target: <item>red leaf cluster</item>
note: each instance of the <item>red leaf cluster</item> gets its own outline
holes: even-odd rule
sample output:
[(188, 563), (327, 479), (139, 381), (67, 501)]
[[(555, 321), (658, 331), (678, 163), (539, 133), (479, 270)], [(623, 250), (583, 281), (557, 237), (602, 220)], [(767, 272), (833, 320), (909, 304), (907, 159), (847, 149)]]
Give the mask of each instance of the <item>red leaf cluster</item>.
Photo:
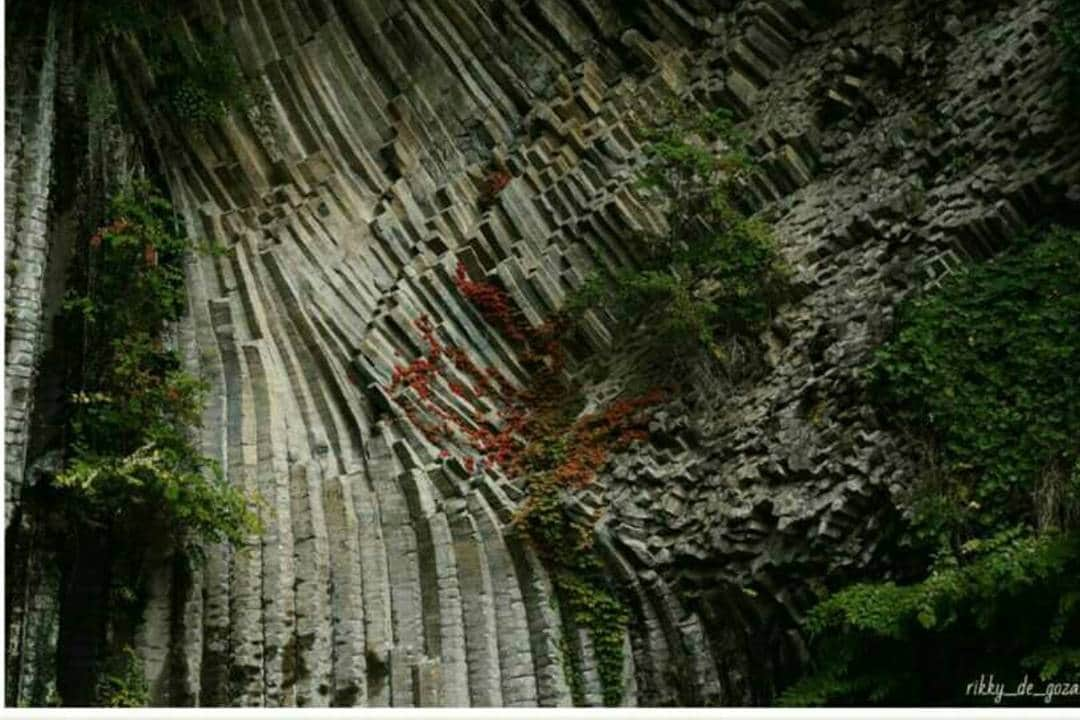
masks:
[(481, 190), (481, 201), (485, 203), (490, 203), (509, 183), (512, 178), (510, 174), (504, 170), (499, 169), (488, 172), (485, 177)]
[(606, 464), (612, 453), (623, 450), (635, 441), (648, 439), (648, 421), (644, 410), (663, 401), (665, 393), (657, 388), (642, 396), (618, 401), (601, 412), (583, 416), (576, 421), (569, 430), (568, 453), (563, 463), (554, 469), (554, 475), (559, 484), (566, 487), (584, 487), (594, 479), (598, 471)]
[(520, 343), (525, 342), (526, 337), (512, 310), (509, 298), (504, 291), (488, 282), (475, 282), (470, 279), (465, 265), (459, 261), (456, 269), (455, 284), (458, 290), (479, 310), (486, 320), (500, 330), (507, 338)]
[[(99, 227), (95, 233), (89, 238), (89, 244), (92, 249), (99, 249), (103, 241), (103, 237), (107, 234), (120, 234), (127, 230), (131, 225), (129, 221), (125, 218), (120, 218), (107, 225)], [(156, 254), (155, 256), (155, 265), (156, 263)]]
[[(422, 316), (413, 323), (427, 346), (426, 353), (403, 366), (394, 367), (389, 394), (427, 439), (441, 448), (440, 457), (447, 458), (455, 448), (469, 474), (488, 464), (515, 475), (536, 472), (537, 449), (561, 440), (565, 450), (561, 457), (542, 468), (561, 487), (580, 488), (590, 483), (612, 454), (648, 437), (647, 409), (663, 400), (664, 394), (658, 389), (639, 397), (617, 401), (600, 412), (573, 419), (567, 417), (567, 400), (580, 395), (579, 389), (569, 386), (561, 375), (565, 360), (561, 342), (569, 323), (559, 317), (533, 329), (524, 329), (517, 321), (509, 299), (503, 291), (487, 283), (470, 281), (463, 265), (458, 265), (455, 285), (479, 309), (487, 321), (517, 343), (524, 366), (532, 369), (531, 385), (519, 390), (494, 368), (481, 369), (463, 349), (440, 341), (428, 316)], [(471, 409), (487, 406), (495, 409), (484, 417), (446, 404), (454, 397)], [(432, 392), (435, 385), (442, 385), (448, 393)]]

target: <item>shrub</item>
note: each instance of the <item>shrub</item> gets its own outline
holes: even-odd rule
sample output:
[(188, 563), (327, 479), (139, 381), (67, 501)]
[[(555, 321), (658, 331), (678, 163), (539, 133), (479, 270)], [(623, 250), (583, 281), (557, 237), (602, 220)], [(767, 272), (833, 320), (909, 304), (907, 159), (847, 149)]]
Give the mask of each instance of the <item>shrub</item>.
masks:
[(787, 273), (776, 252), (767, 224), (747, 216), (741, 206), (742, 188), (751, 166), (742, 135), (735, 128), (731, 114), (723, 110), (692, 117), (676, 109), (670, 123), (641, 131), (649, 161), (640, 178), (640, 187), (656, 192), (667, 202), (668, 233), (643, 239), (647, 258), (638, 268), (622, 271), (610, 277), (594, 276), (569, 299), (568, 312), (577, 315), (591, 308), (602, 308), (611, 313), (626, 332), (642, 322), (649, 328), (653, 346), (676, 358), (703, 347), (717, 352), (716, 336), (751, 338), (766, 326), (773, 308), (783, 299)]
[(571, 308), (605, 307), (618, 320), (625, 332), (644, 319), (652, 333), (652, 344), (677, 355), (685, 354), (700, 346), (710, 347), (713, 341), (713, 324), (718, 314), (717, 305), (696, 297), (691, 286), (692, 276), (687, 266), (682, 265), (675, 267), (621, 272), (606, 280), (594, 275), (573, 300)]
[(196, 42), (182, 37), (171, 40), (176, 49), (172, 51), (164, 50), (155, 58), (154, 67), (159, 86), (159, 103), (183, 123), (194, 128), (205, 128), (221, 121), (232, 111), (245, 111), (255, 103), (255, 93), (244, 77), (231, 42), (223, 32), (219, 30), (202, 34)]
[(956, 275), (931, 295), (917, 298), (901, 309), (897, 335), (879, 351), (869, 373), (871, 396), (901, 429), (930, 441), (934, 473), (917, 487), (898, 545), (904, 554), (894, 566), (915, 568), (896, 580), (864, 582), (842, 589), (813, 608), (805, 624), (811, 636), (814, 662), (810, 673), (779, 698), (784, 705), (883, 702), (909, 704), (974, 703), (965, 686), (984, 672), (1014, 683), (1025, 670), (1035, 670), (1045, 681), (1080, 667), (1080, 534), (1076, 531), (1080, 498), (1080, 334), (1080, 233), (1052, 230), (1038, 243), (1022, 243), (1015, 251)]
[(969, 545), (958, 556), (940, 556), (924, 580), (906, 585), (884, 582), (861, 583), (844, 589), (816, 606), (806, 620), (816, 658), (815, 671), (780, 696), (781, 706), (878, 703), (903, 704), (970, 704), (978, 701), (965, 688), (982, 673), (993, 674), (1012, 689), (1026, 670), (1034, 670), (1044, 681), (1062, 677), (1065, 672), (1080, 669), (1080, 625), (1078, 621), (1080, 546), (1076, 534), (1047, 533), (1035, 536), (1028, 528), (1016, 527)]
[(944, 480), (932, 488), (934, 494), (948, 497), (950, 508), (943, 525), (925, 530), (955, 549), (974, 534), (1000, 530), (1017, 522), (1035, 522), (1032, 499), (1037, 480), (1051, 467), (1071, 468), (1078, 452), (1080, 391), (1074, 379), (1080, 376), (1080, 233), (1054, 230), (1043, 241), (964, 272), (935, 293), (915, 300), (900, 310), (899, 333), (878, 353), (870, 374), (872, 395), (905, 427), (924, 429), (933, 435)]
[(670, 109), (672, 116), (664, 125), (642, 128), (639, 132), (647, 162), (639, 177), (638, 186), (643, 189), (656, 191), (669, 205), (667, 216), (669, 228), (668, 235), (648, 238), (653, 255), (660, 261), (677, 252), (707, 247), (715, 236), (744, 218), (737, 208), (743, 182), (752, 168), (744, 135), (736, 129), (731, 111), (720, 109), (708, 114), (690, 115), (680, 106)]
[(74, 494), (73, 510), (88, 520), (126, 527), (134, 534), (154, 518), (161, 523), (152, 529), (181, 541), (191, 533), (206, 539), (238, 542), (257, 526), (242, 493), (221, 480), (212, 461), (198, 453), (191, 441), (191, 430), (199, 425), (205, 384), (185, 371), (177, 352), (166, 348), (162, 339), (168, 324), (179, 319), (186, 308), (181, 262), (190, 245), (171, 215), (171, 206), (146, 183), (137, 183), (117, 193), (110, 205), (111, 220), (91, 236), (63, 309), (67, 338), (82, 350), (70, 378), (68, 463), (56, 483)]

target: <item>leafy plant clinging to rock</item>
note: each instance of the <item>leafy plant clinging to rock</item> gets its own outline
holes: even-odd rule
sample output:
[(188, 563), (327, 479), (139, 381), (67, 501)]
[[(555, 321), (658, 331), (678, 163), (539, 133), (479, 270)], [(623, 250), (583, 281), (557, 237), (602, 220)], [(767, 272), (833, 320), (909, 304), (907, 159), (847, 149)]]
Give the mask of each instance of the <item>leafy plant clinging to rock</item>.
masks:
[(104, 707), (119, 708), (128, 708), (143, 707), (149, 704), (149, 687), (139, 658), (130, 647), (127, 646), (110, 658), (99, 679), (96, 691), (98, 704)]
[(149, 574), (163, 561), (187, 568), (202, 557), (203, 543), (228, 542), (238, 546), (261, 529), (251, 506), (254, 501), (224, 479), (214, 461), (200, 453), (195, 442), (206, 384), (186, 371), (180, 354), (170, 347), (170, 328), (187, 310), (182, 262), (192, 248), (167, 201), (146, 181), (134, 181), (111, 198), (106, 221), (78, 247), (57, 328), (57, 343), (64, 353), (67, 399), (62, 409), (62, 464), (49, 482), (38, 483), (30, 494), (26, 509), (45, 518), (43, 525), (57, 530), (47, 536), (62, 574), (62, 601), (94, 621), (61, 634), (61, 646), (76, 648), (72, 659), (62, 650), (60, 689), (64, 702), (95, 702), (119, 707), (147, 703), (147, 687), (130, 644), (146, 603)]
[(1054, 230), (1039, 242), (970, 269), (904, 309), (896, 337), (879, 351), (869, 387), (893, 419), (916, 436), (931, 435), (929, 455), (937, 469), (914, 490), (909, 521), (900, 540), (905, 564), (918, 570), (886, 582), (864, 582), (843, 589), (816, 606), (807, 620), (816, 659), (813, 672), (782, 695), (781, 703), (792, 705), (879, 702), (914, 704), (975, 702), (965, 694), (966, 683), (986, 672), (1015, 684), (1027, 670), (1048, 681), (1080, 668), (1080, 384), (1080, 233)]
[(648, 160), (639, 185), (658, 194), (668, 205), (666, 234), (644, 237), (645, 258), (638, 268), (622, 270), (609, 277), (595, 275), (569, 299), (570, 310), (579, 313), (593, 307), (609, 310), (628, 330), (642, 322), (649, 328), (654, 346), (678, 357), (702, 346), (724, 358), (716, 338), (751, 338), (765, 327), (775, 306), (784, 298), (787, 272), (777, 255), (768, 225), (745, 214), (740, 198), (751, 163), (745, 149), (745, 139), (735, 128), (731, 114), (723, 109), (695, 117), (676, 107), (668, 124), (640, 130)]
[(204, 28), (188, 25), (177, 5), (163, 0), (93, 0), (84, 7), (85, 24), (93, 42), (114, 46), (122, 37), (136, 40), (154, 78), (155, 93), (152, 99), (166, 116), (179, 120), (182, 125), (199, 132), (223, 120), (230, 112), (247, 110), (256, 100), (256, 93), (244, 77), (232, 43), (221, 27)]
[(69, 461), (56, 482), (75, 495), (74, 511), (92, 521), (136, 534), (156, 517), (154, 531), (183, 542), (191, 533), (206, 539), (238, 543), (256, 526), (242, 493), (216, 477), (216, 466), (196, 450), (191, 439), (191, 430), (199, 425), (204, 383), (184, 371), (178, 352), (165, 348), (164, 337), (168, 323), (178, 320), (186, 308), (181, 262), (190, 245), (171, 216), (171, 206), (145, 183), (136, 183), (114, 197), (109, 208), (113, 219), (90, 237), (76, 279), (64, 305), (68, 339), (82, 349), (71, 379)]
[[(394, 370), (388, 392), (410, 422), (450, 460), (457, 456), (469, 473), (482, 473), (485, 468), (498, 468), (521, 481), (527, 495), (513, 522), (549, 568), (563, 618), (590, 636), (605, 705), (618, 705), (623, 695), (624, 640), (629, 614), (617, 588), (612, 586), (594, 543), (593, 520), (572, 509), (571, 492), (587, 487), (614, 453), (647, 436), (646, 411), (664, 398), (659, 390), (616, 401), (597, 412), (580, 415), (581, 390), (563, 377), (564, 358), (561, 340), (570, 323), (561, 315), (534, 329), (521, 323), (506, 292), (487, 281), (472, 281), (463, 264), (457, 267), (455, 286), (474, 305), (486, 321), (514, 345), (531, 378), (527, 387), (518, 389), (493, 368), (482, 369), (465, 351), (439, 338), (437, 329), (426, 316), (413, 322), (427, 347), (423, 355)], [(575, 701), (583, 702), (580, 660), (569, 641), (563, 644)], [(458, 408), (445, 407), (437, 390), (446, 388), (465, 408), (490, 407), (496, 411), (485, 416), (463, 416)]]

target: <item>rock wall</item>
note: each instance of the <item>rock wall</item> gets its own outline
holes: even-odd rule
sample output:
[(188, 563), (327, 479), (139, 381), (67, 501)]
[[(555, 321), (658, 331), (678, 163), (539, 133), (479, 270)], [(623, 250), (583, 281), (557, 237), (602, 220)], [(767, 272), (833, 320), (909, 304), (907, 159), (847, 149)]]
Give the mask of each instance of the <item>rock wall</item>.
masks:
[(64, 392), (63, 354), (72, 350), (54, 341), (52, 325), (61, 304), (75, 245), (81, 239), (78, 228), (100, 219), (105, 199), (127, 178), (143, 171), (137, 140), (117, 122), (117, 116), (88, 113), (78, 79), (88, 49), (78, 46), (72, 3), (14, 3), (6, 6), (5, 219), (6, 320), (5, 393), (6, 540), (5, 581), (8, 704), (41, 704), (55, 698), (61, 572), (43, 541), (46, 531), (26, 508), (23, 495), (57, 470), (62, 427), (55, 416)]
[[(189, 259), (190, 313), (176, 334), (192, 368), (212, 382), (201, 439), (232, 482), (260, 493), (264, 532), (236, 550), (215, 546), (192, 577), (162, 558), (137, 643), (159, 705), (568, 705), (571, 701), (564, 650), (579, 656), (586, 703), (599, 704), (601, 691), (591, 642), (560, 617), (542, 563), (508, 523), (523, 494), (518, 480), (448, 462), (384, 396), (394, 368), (424, 348), (413, 320), (427, 314), (440, 336), (516, 382), (526, 380), (511, 348), (459, 294), (452, 279), (458, 262), (501, 283), (530, 322), (540, 324), (593, 269), (633, 265), (632, 235), (663, 223), (657, 204), (633, 185), (643, 153), (630, 128), (670, 100), (733, 108), (743, 117), (760, 166), (752, 189), (797, 274), (798, 299), (782, 309), (766, 336), (765, 368), (738, 383), (702, 366), (688, 391), (655, 413), (650, 443), (620, 456), (576, 502), (599, 514), (598, 535), (610, 570), (631, 597), (626, 705), (766, 703), (803, 660), (797, 624), (825, 575), (858, 573), (889, 558), (879, 541), (916, 469), (908, 443), (884, 430), (863, 397), (857, 372), (888, 331), (893, 309), (906, 294), (937, 282), (964, 258), (992, 255), (1027, 223), (1075, 211), (1080, 195), (1080, 127), (1062, 106), (1051, 0), (848, 2), (833, 16), (794, 0), (521, 1), (203, 0), (197, 12), (224, 22), (247, 74), (265, 90), (261, 105), (203, 134), (181, 129), (148, 105), (135, 105), (189, 231), (228, 250)], [(32, 20), (45, 44), (15, 43), (9, 55), (5, 218), (9, 269), (6, 433), (8, 534), (26, 472), (36, 348), (41, 346), (49, 227), (63, 228), (48, 182), (55, 159), (56, 59), (72, 36), (56, 3)], [(32, 640), (57, 612), (48, 590), (23, 571), (8, 598), (9, 650), (17, 687), (46, 684), (50, 639)], [(136, 48), (121, 48), (108, 67), (125, 88), (149, 83)], [(616, 354), (605, 318), (589, 316), (589, 351)], [(485, 171), (496, 163), (512, 177), (491, 203), (482, 201)], [(589, 392), (596, 403), (623, 392), (619, 371)], [(457, 413), (483, 413), (450, 395), (438, 401)], [(23, 549), (19, 569), (33, 566), (33, 551)]]
[(5, 439), (5, 519), (10, 524), (13, 507), (19, 497), (25, 469), (36, 360), (41, 341), (45, 267), (48, 255), (48, 219), (55, 120), (55, 89), (57, 81), (58, 30), (56, 10), (48, 13), (38, 64), (28, 67), (34, 61), (13, 55), (13, 70), (7, 76), (5, 126), (5, 267), (7, 274), (5, 301), (6, 316), (5, 393), (6, 430)]

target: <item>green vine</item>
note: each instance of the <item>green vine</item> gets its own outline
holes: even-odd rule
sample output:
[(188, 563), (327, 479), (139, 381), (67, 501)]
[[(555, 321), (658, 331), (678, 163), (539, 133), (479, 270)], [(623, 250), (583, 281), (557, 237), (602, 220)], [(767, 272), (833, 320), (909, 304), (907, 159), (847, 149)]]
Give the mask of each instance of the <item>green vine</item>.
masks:
[(190, 429), (199, 426), (205, 383), (186, 372), (177, 351), (166, 348), (163, 339), (168, 324), (179, 319), (186, 309), (182, 260), (191, 247), (172, 215), (171, 206), (146, 183), (136, 183), (118, 193), (110, 203), (111, 220), (90, 237), (63, 307), (67, 339), (82, 349), (70, 377), (68, 463), (55, 482), (78, 498), (76, 512), (97, 522), (143, 524), (156, 513), (164, 523), (154, 528), (177, 538), (193, 533), (208, 540), (239, 541), (256, 526), (244, 495), (218, 478), (215, 464), (195, 450)]
[[(584, 704), (585, 697), (584, 676), (580, 659), (574, 651), (568, 637), (565, 633), (559, 637), (559, 648), (563, 663), (564, 676), (571, 693), (571, 698), (575, 705), (580, 706)], [(560, 617), (563, 612), (560, 607)]]
[(1080, 391), (1075, 382), (1080, 366), (1080, 233), (1052, 230), (1039, 243), (1022, 243), (1017, 251), (959, 274), (938, 292), (914, 300), (901, 309), (898, 334), (879, 352), (868, 375), (871, 395), (903, 426), (922, 431), (933, 445), (937, 473), (914, 500), (919, 510), (914, 527), (919, 541), (932, 547), (945, 546), (954, 551), (969, 540), (1021, 523), (1036, 524), (1032, 499), (1037, 479), (1049, 471), (1067, 477), (1078, 454)]
[[(560, 611), (573, 627), (586, 629), (591, 639), (604, 705), (617, 707), (623, 698), (624, 638), (630, 617), (627, 605), (609, 579), (595, 547), (592, 525), (573, 520), (564, 506), (562, 493), (550, 474), (541, 474), (528, 481), (529, 509), (519, 519), (519, 524), (549, 567)], [(576, 704), (584, 704), (584, 694), (581, 663), (571, 643), (563, 642), (563, 653), (570, 679), (571, 690)]]

